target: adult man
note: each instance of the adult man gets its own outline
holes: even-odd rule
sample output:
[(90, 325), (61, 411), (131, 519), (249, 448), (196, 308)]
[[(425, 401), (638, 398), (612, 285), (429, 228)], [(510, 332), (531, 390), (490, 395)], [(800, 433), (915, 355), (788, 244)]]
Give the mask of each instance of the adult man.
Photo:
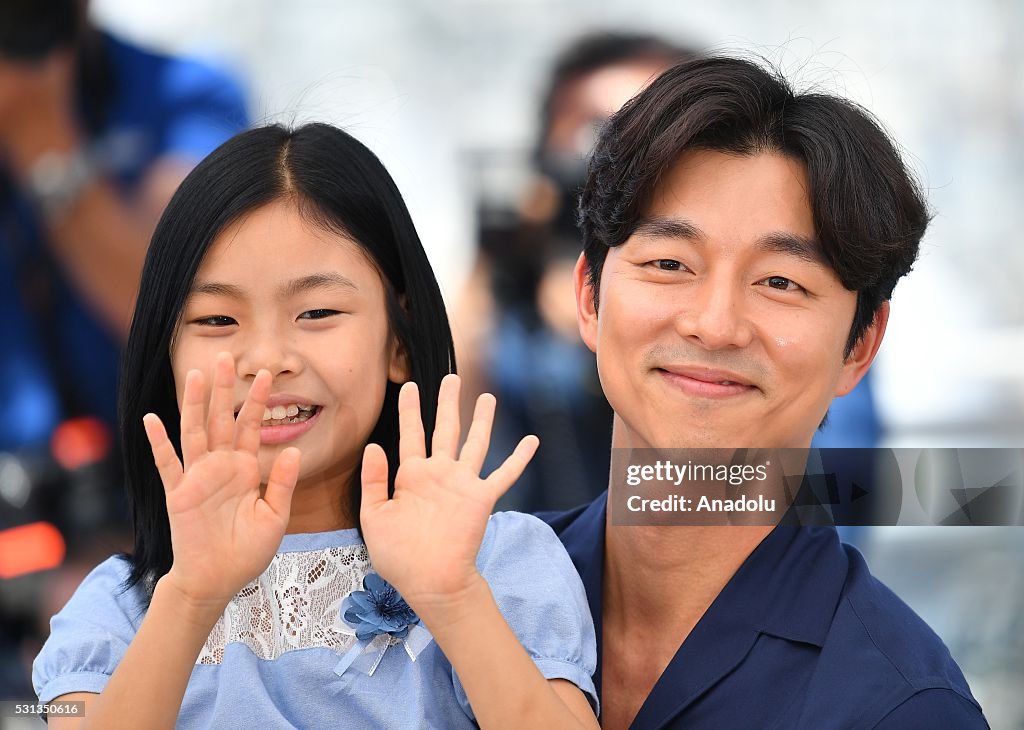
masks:
[[(883, 338), (893, 286), (911, 268), (928, 221), (925, 203), (892, 144), (866, 113), (851, 103), (821, 94), (794, 94), (782, 80), (747, 61), (713, 57), (681, 64), (665, 73), (610, 120), (598, 143), (579, 208), (585, 248), (574, 272), (579, 326), (585, 342), (596, 354), (603, 389), (614, 410), (613, 448), (807, 448), (832, 399), (849, 392), (865, 374)], [(604, 496), (590, 505), (550, 519), (584, 579), (598, 633), (600, 663), (597, 677), (604, 728), (846, 727), (986, 727), (986, 722), (962, 675), (938, 637), (904, 604), (871, 576), (858, 552), (840, 545), (833, 528), (744, 526), (616, 527), (607, 522)]]

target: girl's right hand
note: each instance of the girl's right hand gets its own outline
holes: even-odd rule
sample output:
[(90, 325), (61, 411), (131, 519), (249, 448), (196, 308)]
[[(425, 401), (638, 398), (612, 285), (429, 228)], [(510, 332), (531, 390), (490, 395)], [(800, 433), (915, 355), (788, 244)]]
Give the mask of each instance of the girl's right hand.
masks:
[(187, 597), (205, 603), (228, 602), (241, 588), (265, 571), (280, 545), (289, 519), (291, 498), (298, 476), (301, 453), (294, 447), (284, 449), (273, 462), (265, 492), (261, 497), (259, 464), (260, 428), (272, 380), (271, 374), (263, 369), (256, 375), (236, 421), (234, 414), (235, 366), (230, 353), (220, 353), (215, 362), (208, 418), (204, 418), (204, 375), (196, 369), (187, 373), (181, 410), (181, 442), (184, 465), (180, 461), (159, 417), (151, 413), (144, 416), (144, 426), (165, 491), (174, 562), (166, 578)]

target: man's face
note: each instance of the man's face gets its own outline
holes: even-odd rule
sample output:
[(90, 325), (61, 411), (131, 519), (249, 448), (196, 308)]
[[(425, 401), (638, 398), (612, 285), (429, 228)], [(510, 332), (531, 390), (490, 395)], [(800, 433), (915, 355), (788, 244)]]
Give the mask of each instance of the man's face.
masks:
[(614, 447), (739, 448), (808, 447), (833, 397), (847, 394), (865, 373), (880, 343), (888, 312), (887, 305), (848, 359), (842, 358), (855, 311), (856, 293), (845, 289), (819, 253), (803, 164), (771, 152), (744, 157), (707, 150), (686, 153), (665, 177), (635, 233), (623, 244), (609, 250), (600, 281), (599, 309), (595, 311), (593, 293), (585, 281), (585, 260), (578, 261), (575, 277), (580, 328), (584, 341), (596, 354), (602, 387), (615, 412)]

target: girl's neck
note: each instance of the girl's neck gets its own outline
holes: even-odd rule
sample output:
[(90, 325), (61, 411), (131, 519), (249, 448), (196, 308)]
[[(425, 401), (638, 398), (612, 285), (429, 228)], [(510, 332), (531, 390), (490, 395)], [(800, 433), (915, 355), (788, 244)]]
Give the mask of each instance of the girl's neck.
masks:
[(341, 472), (317, 475), (298, 482), (292, 497), (290, 517), (286, 532), (290, 534), (295, 533), (316, 533), (356, 527), (357, 523), (356, 516), (350, 514), (348, 491), (353, 479), (353, 470)]

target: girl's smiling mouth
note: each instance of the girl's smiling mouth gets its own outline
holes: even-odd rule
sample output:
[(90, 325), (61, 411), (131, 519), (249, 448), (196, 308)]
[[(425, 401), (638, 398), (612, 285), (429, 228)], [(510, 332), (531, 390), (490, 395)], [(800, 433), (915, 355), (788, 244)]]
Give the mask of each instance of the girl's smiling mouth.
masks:
[[(260, 431), (260, 443), (274, 445), (291, 441), (306, 433), (315, 425), (322, 410), (322, 406), (301, 404), (294, 403), (287, 406), (276, 406), (266, 409)], [(274, 416), (283, 416), (278, 418)]]
[[(317, 421), (323, 409), (322, 405), (312, 403), (307, 397), (290, 394), (276, 394), (269, 397), (266, 403), (260, 428), (260, 444), (280, 444), (292, 441), (310, 430)], [(238, 409), (234, 415), (238, 418)]]
[(262, 426), (277, 426), (302, 422), (309, 419), (319, 411), (320, 406), (313, 405), (292, 403), (287, 405), (279, 405), (272, 407), (266, 407), (263, 415)]

